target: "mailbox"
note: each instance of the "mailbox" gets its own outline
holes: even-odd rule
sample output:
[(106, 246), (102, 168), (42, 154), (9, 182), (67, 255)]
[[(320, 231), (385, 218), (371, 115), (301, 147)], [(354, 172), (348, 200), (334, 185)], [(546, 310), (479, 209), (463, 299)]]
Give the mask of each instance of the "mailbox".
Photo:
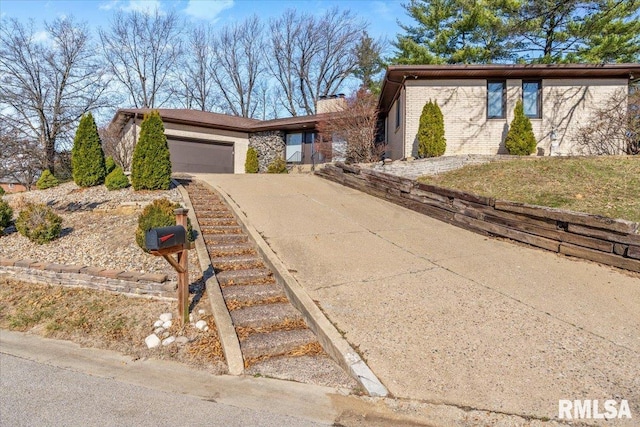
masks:
[(145, 245), (148, 251), (157, 251), (163, 249), (185, 244), (187, 240), (186, 237), (186, 231), (184, 227), (180, 225), (165, 227), (158, 228), (154, 228), (147, 231), (145, 237)]

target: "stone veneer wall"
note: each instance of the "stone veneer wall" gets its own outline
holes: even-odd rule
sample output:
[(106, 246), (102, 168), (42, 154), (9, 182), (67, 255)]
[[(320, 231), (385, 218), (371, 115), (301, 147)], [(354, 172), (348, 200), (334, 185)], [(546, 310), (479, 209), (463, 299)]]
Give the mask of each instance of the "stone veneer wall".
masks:
[(278, 157), (284, 158), (285, 152), (285, 134), (281, 131), (266, 131), (249, 134), (249, 147), (253, 147), (258, 152), (259, 170), (261, 172), (266, 172), (269, 165)]
[(79, 287), (117, 292), (129, 295), (155, 297), (175, 299), (176, 295), (176, 281), (170, 281), (166, 274), (141, 273), (92, 267), (46, 263), (29, 260), (0, 258), (0, 274), (16, 280), (33, 283)]

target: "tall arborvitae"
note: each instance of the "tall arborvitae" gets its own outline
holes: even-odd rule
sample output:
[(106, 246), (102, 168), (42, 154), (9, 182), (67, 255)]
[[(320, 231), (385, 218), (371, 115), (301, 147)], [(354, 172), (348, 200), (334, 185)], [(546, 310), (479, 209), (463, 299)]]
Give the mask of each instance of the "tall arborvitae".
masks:
[(535, 153), (537, 144), (535, 136), (532, 129), (532, 125), (530, 120), (524, 113), (523, 103), (520, 99), (516, 105), (512, 122), (505, 140), (505, 147), (510, 154), (515, 155), (529, 155)]
[(86, 113), (81, 119), (74, 140), (71, 159), (72, 165), (72, 176), (76, 184), (82, 187), (87, 187), (99, 185), (103, 183), (106, 175), (105, 160), (96, 124), (91, 113)]
[(421, 115), (417, 137), (418, 141), (418, 155), (420, 158), (441, 156), (445, 153), (446, 145), (444, 122), (443, 115), (440, 108), (437, 103), (430, 100), (423, 108)]
[(141, 126), (139, 139), (134, 151), (131, 170), (131, 182), (135, 190), (148, 190), (169, 189), (171, 180), (171, 165), (170, 154), (162, 120), (158, 112), (154, 110), (144, 116)]

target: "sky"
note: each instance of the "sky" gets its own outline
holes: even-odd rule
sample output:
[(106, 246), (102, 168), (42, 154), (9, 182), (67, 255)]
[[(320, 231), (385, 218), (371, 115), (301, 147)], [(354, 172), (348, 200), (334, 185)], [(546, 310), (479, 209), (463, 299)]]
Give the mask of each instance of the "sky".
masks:
[(0, 0), (0, 16), (15, 18), (25, 22), (32, 17), (38, 26), (43, 26), (44, 20), (51, 20), (57, 17), (73, 15), (76, 20), (87, 22), (90, 28), (96, 33), (98, 28), (108, 26), (114, 11), (121, 10), (148, 10), (157, 7), (164, 11), (171, 10), (179, 11), (188, 21), (195, 24), (206, 22), (222, 25), (228, 22), (240, 21), (249, 16), (255, 14), (264, 19), (280, 16), (285, 10), (292, 8), (312, 14), (319, 14), (328, 9), (337, 6), (343, 9), (349, 9), (366, 22), (369, 35), (375, 38), (385, 38), (389, 41), (393, 41), (400, 30), (397, 20), (406, 23), (411, 22), (402, 6), (403, 0), (306, 0), (291, 0), (287, 1), (269, 0), (124, 0)]

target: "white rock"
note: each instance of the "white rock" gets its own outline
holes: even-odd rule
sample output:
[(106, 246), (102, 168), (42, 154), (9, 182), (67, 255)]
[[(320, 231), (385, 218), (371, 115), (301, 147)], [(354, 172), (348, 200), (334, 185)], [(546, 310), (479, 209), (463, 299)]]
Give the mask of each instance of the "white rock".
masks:
[(203, 309), (199, 309), (198, 312), (198, 314), (203, 315), (207, 312)]
[(196, 322), (195, 327), (200, 330), (204, 330), (205, 327), (207, 327), (207, 322), (203, 320), (198, 320), (200, 321)]
[(158, 335), (162, 334), (165, 330), (164, 328), (160, 327), (159, 327), (154, 330), (154, 334)]
[(154, 328), (156, 328), (161, 327), (164, 322), (161, 320), (157, 320), (154, 324)]
[(154, 334), (152, 334), (145, 338), (145, 343), (149, 349), (154, 348), (160, 345), (161, 344), (161, 340)]
[(195, 320), (195, 319), (193, 314), (189, 314), (189, 321), (192, 322)]
[(162, 345), (165, 346), (167, 346), (173, 343), (177, 339), (173, 336), (170, 336), (168, 337), (162, 341)]
[(170, 320), (166, 321), (162, 324), (162, 326), (164, 329), (169, 329), (172, 325), (172, 321)]
[(172, 313), (164, 313), (159, 316), (159, 319), (165, 322), (172, 320)]
[(209, 327), (207, 326), (206, 325), (204, 329), (202, 329), (206, 332), (209, 331)]

